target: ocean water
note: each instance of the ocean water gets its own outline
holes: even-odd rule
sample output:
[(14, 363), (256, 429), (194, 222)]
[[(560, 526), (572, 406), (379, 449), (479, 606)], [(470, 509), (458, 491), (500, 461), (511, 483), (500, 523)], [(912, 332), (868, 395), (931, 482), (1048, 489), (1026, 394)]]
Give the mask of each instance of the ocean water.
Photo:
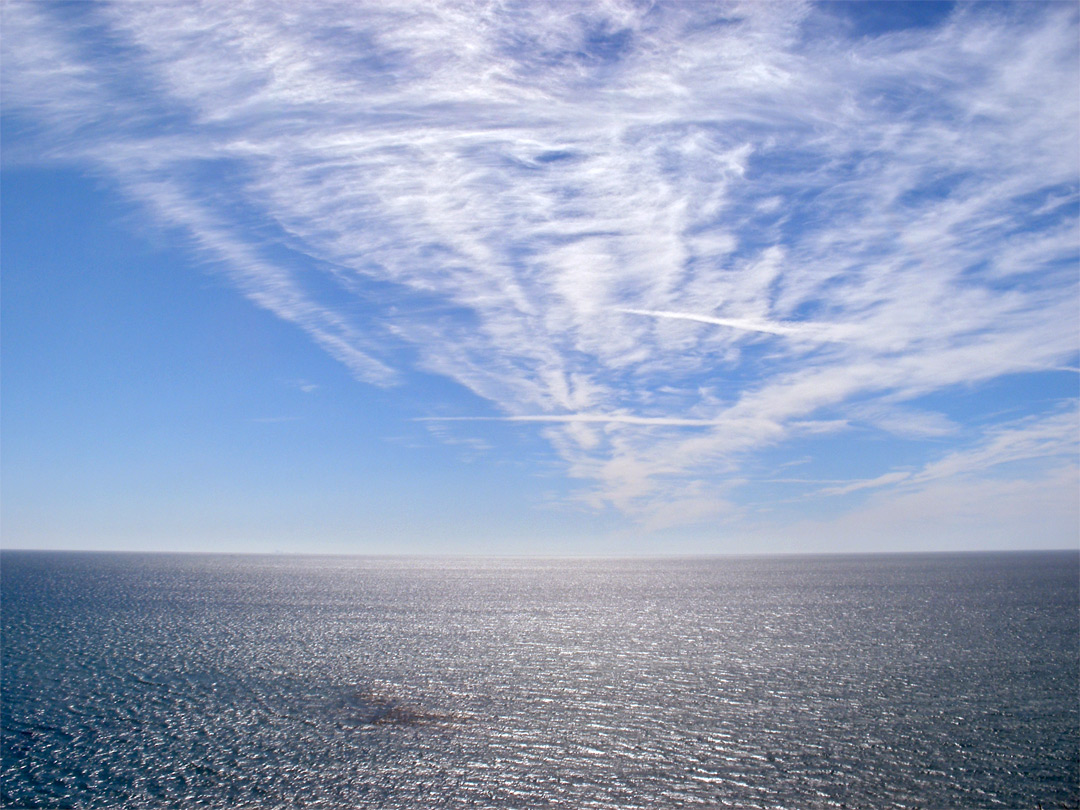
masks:
[(631, 808), (687, 807), (798, 808), (1076, 807), (1080, 796), (1080, 554), (1072, 552), (592, 561), (405, 559), (330, 557), (49, 553), (0, 552), (2, 647), (0, 790), (6, 807)]

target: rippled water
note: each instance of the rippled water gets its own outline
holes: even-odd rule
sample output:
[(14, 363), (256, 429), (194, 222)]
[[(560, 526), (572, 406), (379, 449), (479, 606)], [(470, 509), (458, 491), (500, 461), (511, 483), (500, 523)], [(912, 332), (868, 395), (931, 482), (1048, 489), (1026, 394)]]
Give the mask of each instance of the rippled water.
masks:
[(413, 560), (358, 558), (44, 553), (2, 552), (2, 796), (6, 806), (65, 807), (670, 807), (1076, 807), (1080, 789), (1080, 553), (1053, 553), (701, 559), (672, 561)]

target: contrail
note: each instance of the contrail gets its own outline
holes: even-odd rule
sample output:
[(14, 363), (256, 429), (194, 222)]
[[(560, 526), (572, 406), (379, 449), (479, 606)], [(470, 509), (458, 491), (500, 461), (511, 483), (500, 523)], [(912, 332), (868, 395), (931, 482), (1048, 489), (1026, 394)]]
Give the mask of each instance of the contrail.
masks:
[(784, 336), (801, 335), (828, 341), (838, 340), (836, 326), (807, 322), (794, 322), (790, 323), (731, 318), (720, 318), (682, 312), (629, 309), (618, 309), (619, 312), (654, 317), (693, 321), (736, 329)]

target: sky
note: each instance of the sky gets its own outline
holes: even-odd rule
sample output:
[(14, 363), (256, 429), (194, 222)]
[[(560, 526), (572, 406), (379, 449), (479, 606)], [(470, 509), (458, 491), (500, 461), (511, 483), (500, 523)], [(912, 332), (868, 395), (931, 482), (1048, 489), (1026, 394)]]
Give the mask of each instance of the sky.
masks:
[(2, 366), (2, 542), (4, 547), (263, 552), (630, 555), (1077, 548), (1080, 523), (1080, 274), (1080, 35), (1077, 3), (459, 2), (63, 2), (2, 2)]

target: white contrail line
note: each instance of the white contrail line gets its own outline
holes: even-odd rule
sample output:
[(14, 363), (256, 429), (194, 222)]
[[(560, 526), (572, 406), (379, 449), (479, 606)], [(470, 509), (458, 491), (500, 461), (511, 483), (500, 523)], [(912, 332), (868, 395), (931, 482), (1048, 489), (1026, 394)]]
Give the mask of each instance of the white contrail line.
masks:
[(737, 319), (719, 318), (688, 313), (683, 313), (668, 311), (640, 310), (635, 309), (619, 309), (620, 312), (653, 317), (686, 320), (728, 327), (748, 331), (753, 331), (781, 335), (794, 334), (797, 330), (783, 324)]
[(622, 308), (617, 310), (623, 313), (641, 315), (651, 317), (686, 320), (742, 330), (785, 336), (798, 335), (812, 337), (830, 342), (838, 339), (835, 334), (837, 330), (832, 325), (809, 322), (794, 322), (788, 323), (732, 318), (720, 318), (690, 313)]

